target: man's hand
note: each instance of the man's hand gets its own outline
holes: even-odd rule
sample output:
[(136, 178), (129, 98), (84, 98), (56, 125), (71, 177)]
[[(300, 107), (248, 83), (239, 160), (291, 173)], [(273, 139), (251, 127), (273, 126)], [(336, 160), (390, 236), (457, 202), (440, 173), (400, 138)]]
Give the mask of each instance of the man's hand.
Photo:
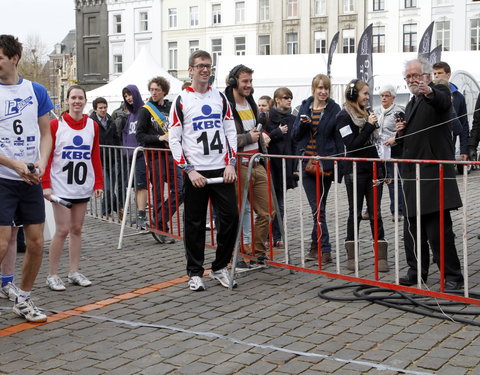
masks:
[[(12, 160), (12, 167), (23, 180), (25, 182), (30, 185), (35, 184), (39, 184), (40, 182), (40, 173), (39, 175), (35, 169), (32, 173), (29, 169), (28, 170), (27, 163), (20, 161), (16, 160)], [(42, 173), (43, 175), (43, 170)]]
[(469, 160), (469, 158), (467, 154), (460, 154), (460, 160), (465, 161)]
[(164, 142), (168, 142), (168, 134), (163, 134), (165, 135), (160, 135), (158, 138), (159, 141)]
[(224, 183), (233, 183), (236, 179), (236, 174), (235, 169), (233, 165), (227, 165), (224, 171), (223, 177), (224, 179)]
[(399, 135), (403, 135), (403, 133), (406, 128), (406, 122), (404, 121), (397, 121), (396, 124), (396, 130)]
[(95, 198), (98, 198), (102, 196), (103, 194), (103, 190), (101, 189), (96, 189), (95, 188), (94, 193)]
[(205, 186), (206, 184), (206, 178), (196, 171), (194, 170), (193, 170), (187, 174), (191, 182), (194, 187), (201, 188)]
[(419, 93), (423, 94), (428, 97), (430, 97), (433, 92), (432, 88), (423, 80), (420, 80), (418, 84), (418, 87)]
[(260, 136), (260, 132), (254, 128), (249, 132), (252, 139), (252, 143), (254, 143), (258, 142)]

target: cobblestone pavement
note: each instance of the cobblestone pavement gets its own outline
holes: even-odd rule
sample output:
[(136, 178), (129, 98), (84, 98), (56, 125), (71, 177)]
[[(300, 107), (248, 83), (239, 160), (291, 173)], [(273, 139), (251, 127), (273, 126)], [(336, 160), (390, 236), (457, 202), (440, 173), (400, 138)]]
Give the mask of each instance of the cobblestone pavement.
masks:
[[(147, 233), (139, 234), (128, 227), (122, 250), (116, 250), (120, 226), (87, 216), (85, 227), (81, 269), (94, 283), (89, 289), (68, 285), (65, 292), (54, 292), (47, 289), (45, 283), (48, 258), (47, 253), (33, 293), (37, 305), (52, 312), (49, 321), (42, 325), (25, 324), (10, 311), (11, 303), (4, 299), (0, 299), (0, 373), (5, 374), (257, 374), (480, 374), (480, 329), (476, 326), (426, 317), (367, 302), (331, 301), (320, 299), (317, 292), (322, 288), (345, 285), (345, 281), (272, 267), (237, 276), (239, 287), (231, 291), (207, 279), (205, 292), (190, 292), (186, 285), (183, 243), (179, 241), (172, 245), (160, 245)], [(475, 232), (480, 214), (477, 206), (478, 196), (472, 191), (469, 201), (470, 222), (468, 235), (471, 290), (475, 290), (478, 284), (479, 244)], [(296, 192), (289, 192), (287, 225), (297, 228), (300, 221)], [(293, 231), (289, 240), (294, 264), (299, 261), (300, 234)], [(343, 183), (338, 190), (342, 194), (338, 210), (340, 228), (344, 228), (346, 209)], [(371, 264), (371, 254), (361, 246), (362, 270)], [(392, 239), (394, 228), (388, 216), (386, 223), (387, 238)], [(305, 232), (310, 230), (309, 210), (304, 207)], [(433, 269), (429, 284), (434, 290), (439, 272)], [(60, 273), (66, 277), (68, 260), (65, 252)], [(456, 232), (461, 233), (459, 213), (455, 213)], [(212, 259), (212, 250), (207, 250), (207, 265)], [(384, 278), (391, 281), (394, 275), (392, 270)], [(325, 270), (335, 272), (335, 267), (332, 263)], [(341, 263), (345, 263), (344, 251), (340, 251)], [(368, 232), (361, 242), (370, 241)], [(329, 209), (333, 211), (333, 201), (329, 200)], [(456, 245), (461, 246), (461, 234)]]

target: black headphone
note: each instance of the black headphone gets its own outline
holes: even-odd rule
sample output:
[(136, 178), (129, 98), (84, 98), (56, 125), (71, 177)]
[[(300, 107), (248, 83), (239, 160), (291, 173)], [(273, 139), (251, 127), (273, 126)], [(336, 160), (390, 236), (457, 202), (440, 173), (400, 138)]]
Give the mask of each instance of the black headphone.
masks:
[(241, 64), (240, 64), (236, 66), (230, 71), (228, 79), (228, 85), (232, 87), (233, 88), (237, 88), (238, 84), (237, 78), (236, 76), (241, 69), (245, 67), (245, 65)]
[(349, 101), (353, 101), (354, 102), (357, 100), (358, 96), (358, 89), (356, 88), (356, 84), (360, 81), (357, 79), (352, 79), (348, 85), (348, 87), (346, 93), (346, 97)]

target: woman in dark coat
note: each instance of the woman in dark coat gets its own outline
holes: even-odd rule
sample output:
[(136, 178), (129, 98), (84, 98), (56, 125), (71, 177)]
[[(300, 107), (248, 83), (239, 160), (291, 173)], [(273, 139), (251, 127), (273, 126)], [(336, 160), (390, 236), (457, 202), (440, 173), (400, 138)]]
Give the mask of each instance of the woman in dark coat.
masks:
[[(340, 112), (340, 107), (330, 96), (331, 83), (329, 77), (323, 74), (317, 74), (312, 81), (312, 96), (304, 100), (301, 105), (294, 126), (294, 139), (297, 143), (297, 154), (311, 156), (326, 156), (343, 154), (343, 145), (336, 129), (336, 115)], [(313, 225), (311, 236), (311, 245), (307, 260), (316, 260), (318, 256), (318, 244), (320, 239), (323, 264), (332, 262), (331, 253), (331, 247), (326, 219), (326, 204), (328, 193), (334, 178), (333, 173), (334, 165), (333, 161), (325, 160), (321, 162), (323, 172), (321, 176), (321, 200), (319, 196), (320, 208), (320, 223), (321, 233), (317, 233), (317, 211), (316, 176), (305, 172), (306, 159), (302, 164), (302, 179), (305, 192), (312, 211)]]
[[(292, 109), (291, 104), (293, 97), (292, 93), (287, 87), (281, 87), (274, 91), (274, 96), (266, 125), (266, 129), (271, 139), (268, 150), (269, 154), (276, 155), (294, 155), (295, 151), (295, 144), (292, 137), (293, 127), (296, 118), (291, 113)], [(284, 213), (283, 186), (283, 170), (281, 158), (271, 158), (271, 167), (272, 183), (278, 203), (282, 219), (283, 221)], [(286, 159), (286, 189), (296, 188), (297, 184), (294, 173), (297, 169), (297, 162), (293, 159)], [(277, 219), (273, 221), (273, 242), (275, 247), (284, 247)]]
[[(367, 111), (369, 99), (369, 88), (366, 82), (354, 78), (348, 85), (346, 90), (344, 107), (337, 117), (337, 129), (345, 146), (347, 157), (370, 158), (379, 158), (375, 143), (379, 138), (378, 120), (376, 115)], [(358, 223), (360, 224), (363, 201), (366, 200), (369, 215), (372, 238), (374, 237), (374, 213), (376, 209), (378, 216), (378, 271), (383, 272), (388, 272), (387, 253), (388, 244), (384, 239), (384, 231), (380, 208), (380, 199), (378, 199), (377, 207), (374, 207), (373, 196), (374, 192), (373, 173), (373, 162), (357, 162), (357, 204), (356, 211)], [(345, 181), (349, 206), (349, 214), (347, 224), (347, 237), (345, 241), (345, 246), (348, 258), (347, 269), (355, 270), (354, 248), (355, 230), (360, 229), (354, 227), (354, 195), (353, 172), (353, 162), (345, 162)], [(379, 179), (383, 174), (381, 164), (377, 163)]]

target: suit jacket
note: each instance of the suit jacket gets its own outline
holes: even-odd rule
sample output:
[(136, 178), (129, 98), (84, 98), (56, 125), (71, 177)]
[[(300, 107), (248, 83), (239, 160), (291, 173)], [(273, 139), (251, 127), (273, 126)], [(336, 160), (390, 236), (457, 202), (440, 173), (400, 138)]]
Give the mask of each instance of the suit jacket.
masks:
[[(413, 97), (407, 105), (405, 112), (406, 121), (407, 125), (403, 140), (403, 158), (408, 159), (435, 160), (454, 160), (453, 143), (449, 123), (452, 104), (449, 88), (443, 85), (430, 85), (433, 91), (433, 97), (429, 99), (424, 95)], [(420, 189), (421, 215), (439, 212), (439, 164), (420, 164)], [(405, 216), (412, 217), (416, 215), (416, 184), (415, 163), (407, 163), (402, 166), (403, 187), (405, 194)], [(454, 164), (444, 164), (444, 209), (449, 210), (459, 208), (462, 204), (456, 180)], [(444, 125), (432, 127), (440, 123)]]

